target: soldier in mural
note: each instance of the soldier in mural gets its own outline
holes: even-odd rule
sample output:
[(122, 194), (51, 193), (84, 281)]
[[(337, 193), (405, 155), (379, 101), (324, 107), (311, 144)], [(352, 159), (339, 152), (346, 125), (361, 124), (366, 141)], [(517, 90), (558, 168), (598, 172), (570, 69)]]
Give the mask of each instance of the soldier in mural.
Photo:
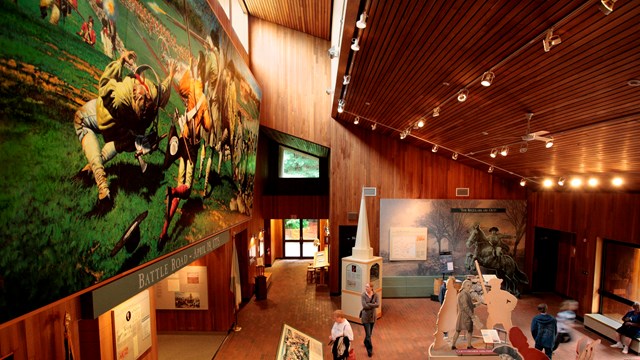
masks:
[[(158, 133), (146, 135), (146, 131), (155, 122), (160, 108), (164, 108), (170, 97), (170, 87), (176, 68), (173, 62), (169, 64), (170, 74), (157, 86), (139, 70), (123, 77), (123, 68), (125, 64), (133, 68), (137, 57), (134, 51), (125, 51), (118, 60), (111, 62), (106, 68), (99, 82), (98, 97), (85, 103), (76, 113), (74, 119), (74, 126), (88, 163), (81, 171), (87, 174), (92, 174), (98, 188), (98, 201), (103, 202), (111, 200), (104, 164), (121, 152), (148, 152)], [(101, 134), (105, 140), (101, 149), (97, 134)]]
[[(201, 134), (206, 134), (212, 130), (213, 120), (202, 79), (199, 72), (195, 70), (191, 58), (189, 66), (182, 76), (179, 85), (179, 93), (186, 105), (185, 114), (177, 117), (180, 128), (179, 138), (170, 135), (170, 142), (177, 141), (179, 155), (178, 186), (167, 188), (167, 208), (163, 227), (160, 237), (160, 247), (164, 246), (168, 238), (167, 232), (171, 221), (178, 207), (180, 200), (189, 198), (193, 182), (193, 175), (198, 149), (201, 139)], [(201, 56), (197, 68), (203, 68), (202, 62), (205, 58)]]

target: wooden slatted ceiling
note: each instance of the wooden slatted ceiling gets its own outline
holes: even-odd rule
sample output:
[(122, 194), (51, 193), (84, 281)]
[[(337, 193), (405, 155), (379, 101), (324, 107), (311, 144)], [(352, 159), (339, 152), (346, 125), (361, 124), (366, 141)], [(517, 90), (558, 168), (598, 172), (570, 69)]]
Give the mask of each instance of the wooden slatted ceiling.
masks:
[[(342, 43), (338, 83), (349, 67), (351, 79), (348, 89), (338, 84), (334, 104), (334, 117), (352, 126), (355, 115), (361, 118), (360, 126), (369, 126), (373, 122), (379, 123), (377, 130), (397, 139), (400, 133), (424, 116), (428, 123), (423, 129), (414, 129), (404, 142), (431, 148), (434, 143), (451, 150), (439, 152), (449, 158), (452, 150), (466, 155), (457, 160), (484, 169), (491, 165), (498, 167), (495, 174), (516, 177), (626, 174), (627, 190), (640, 190), (640, 111), (640, 87), (627, 86), (627, 80), (640, 79), (640, 1), (622, 0), (616, 2), (614, 11), (606, 17), (598, 8), (599, 1), (572, 0), (559, 2), (531, 0), (527, 1), (422, 1), (418, 2), (372, 1), (368, 12), (367, 27), (360, 32), (360, 51), (352, 52), (349, 48), (352, 38), (359, 35), (354, 25), (365, 1), (361, 3), (349, 4)], [(529, 141), (527, 153), (518, 152), (527, 129), (525, 114), (532, 111), (531, 132), (545, 130), (555, 138), (555, 146), (548, 150), (541, 141)], [(550, 27), (563, 42), (545, 53), (541, 42)], [(510, 156), (493, 159), (488, 156), (491, 149), (511, 143)], [(494, 82), (489, 88), (479, 85), (480, 76), (492, 67), (495, 74)], [(465, 86), (469, 91), (469, 100), (460, 104), (454, 97)], [(345, 113), (337, 114), (337, 101), (345, 93)], [(432, 118), (431, 110), (441, 105), (440, 117)], [(352, 66), (347, 67), (352, 56)]]
[(303, 32), (326, 40), (330, 40), (331, 26), (332, 0), (243, 0), (250, 15), (282, 26)]

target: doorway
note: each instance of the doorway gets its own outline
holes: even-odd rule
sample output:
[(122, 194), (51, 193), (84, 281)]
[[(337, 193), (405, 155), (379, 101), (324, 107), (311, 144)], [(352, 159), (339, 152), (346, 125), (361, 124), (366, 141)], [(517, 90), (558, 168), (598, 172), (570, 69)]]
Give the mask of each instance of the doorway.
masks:
[(575, 263), (576, 241), (574, 233), (536, 227), (535, 231), (533, 264), (532, 283), (531, 291), (538, 292), (552, 292), (564, 297), (575, 298), (576, 294), (576, 290), (571, 280), (574, 273)]
[(355, 245), (356, 241), (357, 227), (356, 225), (341, 225), (338, 227), (339, 237), (339, 259), (340, 263), (338, 266), (339, 270), (338, 279), (340, 292), (337, 295), (341, 294), (342, 284), (341, 285), (342, 277), (342, 258), (347, 257), (352, 255), (352, 250)]

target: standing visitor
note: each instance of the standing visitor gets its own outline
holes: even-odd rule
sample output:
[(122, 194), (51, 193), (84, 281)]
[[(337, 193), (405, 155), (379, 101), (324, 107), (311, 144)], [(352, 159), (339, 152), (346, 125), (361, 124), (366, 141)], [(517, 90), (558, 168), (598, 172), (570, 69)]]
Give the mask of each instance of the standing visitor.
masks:
[(362, 309), (360, 313), (360, 318), (365, 330), (365, 335), (364, 344), (367, 350), (368, 357), (371, 357), (373, 353), (373, 348), (371, 340), (371, 336), (376, 318), (376, 310), (380, 305), (378, 296), (375, 292), (370, 282), (365, 285), (365, 291), (361, 294)]
[(334, 324), (331, 330), (330, 341), (330, 346), (332, 343), (332, 349), (333, 359), (336, 360), (346, 359), (349, 355), (350, 345), (353, 340), (353, 332), (351, 327), (342, 310), (335, 310), (333, 313)]
[(531, 332), (535, 342), (535, 348), (542, 351), (547, 355), (549, 359), (552, 359), (553, 349), (554, 347), (557, 329), (557, 322), (555, 318), (547, 313), (547, 305), (543, 303), (537, 307), (539, 314), (532, 319), (531, 328)]

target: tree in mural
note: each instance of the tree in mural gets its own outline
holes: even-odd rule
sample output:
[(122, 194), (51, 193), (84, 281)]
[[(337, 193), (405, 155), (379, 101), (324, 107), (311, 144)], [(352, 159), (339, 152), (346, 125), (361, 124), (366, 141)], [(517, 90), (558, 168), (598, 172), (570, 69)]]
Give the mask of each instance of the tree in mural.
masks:
[(450, 209), (446, 201), (434, 201), (432, 211), (426, 215), (420, 223), (425, 223), (428, 228), (431, 235), (435, 238), (438, 248), (438, 253), (442, 253), (442, 240), (448, 237), (449, 233)]
[(526, 226), (526, 201), (512, 201), (502, 200), (498, 202), (497, 206), (501, 207), (506, 209), (505, 218), (507, 220), (512, 224), (515, 230), (515, 240), (511, 254), (515, 259), (516, 255), (518, 246), (525, 234)]
[(450, 201), (446, 202), (449, 208), (449, 217), (448, 236), (453, 246), (451, 248), (466, 247), (465, 243), (468, 231), (468, 227), (467, 222), (469, 215), (468, 213), (455, 213), (451, 212), (451, 208), (473, 208), (478, 206), (479, 202), (466, 200), (464, 201)]

